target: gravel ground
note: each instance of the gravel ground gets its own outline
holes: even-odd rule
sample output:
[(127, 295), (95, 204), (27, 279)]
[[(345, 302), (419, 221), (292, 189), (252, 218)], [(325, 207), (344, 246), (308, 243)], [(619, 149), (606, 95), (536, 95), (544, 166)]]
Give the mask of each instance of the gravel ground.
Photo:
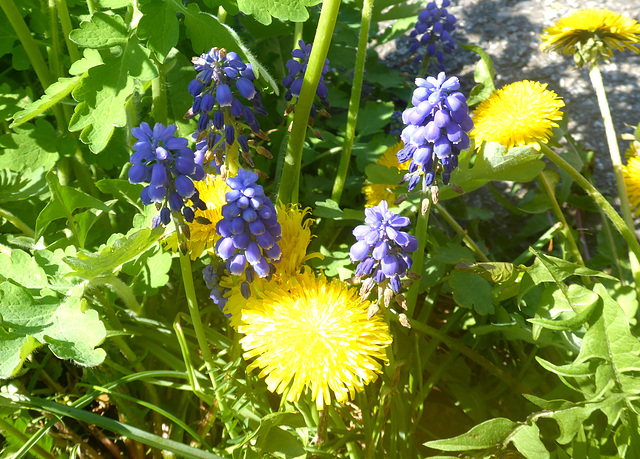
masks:
[[(587, 69), (576, 69), (571, 56), (562, 56), (555, 53), (545, 53), (540, 50), (540, 35), (545, 28), (553, 24), (559, 19), (581, 8), (605, 8), (628, 15), (636, 20), (640, 19), (637, 0), (560, 1), (548, 0), (527, 1), (509, 0), (452, 0), (452, 5), (447, 9), (458, 18), (458, 27), (453, 35), (456, 41), (479, 45), (491, 56), (495, 64), (497, 89), (515, 81), (527, 79), (548, 83), (548, 87), (564, 98), (566, 104), (565, 111), (569, 118), (570, 131), (579, 142), (596, 152), (594, 176), (596, 183), (605, 195), (616, 196), (615, 178), (611, 167), (604, 129), (594, 92), (590, 83)], [(611, 62), (600, 64), (614, 123), (618, 134), (631, 133), (640, 120), (640, 55), (627, 52), (615, 54)], [(471, 82), (477, 55), (458, 49), (452, 57), (446, 59), (447, 71)], [(388, 62), (403, 62), (410, 56), (406, 36), (396, 40), (395, 47), (379, 50)], [(628, 146), (628, 141), (618, 140), (622, 155)], [(418, 66), (414, 65), (409, 71), (418, 74)]]

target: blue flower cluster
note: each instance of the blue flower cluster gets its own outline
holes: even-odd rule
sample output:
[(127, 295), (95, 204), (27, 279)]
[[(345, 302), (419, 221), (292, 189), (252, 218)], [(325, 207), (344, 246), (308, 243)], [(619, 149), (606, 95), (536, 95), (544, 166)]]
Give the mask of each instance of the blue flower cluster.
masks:
[[(435, 1), (430, 2), (425, 9), (418, 16), (418, 20), (413, 31), (410, 34), (409, 46), (412, 53), (416, 52), (421, 45), (427, 45), (427, 53), (429, 57), (435, 57), (444, 71), (444, 59), (443, 52), (447, 53), (451, 53), (456, 43), (450, 34), (455, 30), (456, 19), (452, 14), (448, 13), (446, 9), (450, 4), (450, 0), (443, 0), (441, 9), (438, 7)], [(417, 55), (416, 61), (422, 60), (422, 55)], [(438, 43), (441, 45), (442, 51), (438, 50)]]
[(436, 175), (438, 160), (442, 165), (442, 179), (444, 184), (448, 184), (452, 172), (457, 166), (459, 153), (469, 147), (469, 137), (467, 133), (473, 129), (473, 121), (469, 115), (466, 97), (458, 90), (460, 86), (457, 76), (448, 78), (443, 71), (437, 77), (419, 78), (415, 80), (417, 87), (414, 91), (412, 99), (413, 107), (407, 109), (402, 113), (403, 121), (407, 126), (402, 130), (401, 138), (406, 146), (397, 153), (398, 162), (402, 163), (410, 160), (409, 173), (405, 175), (403, 182), (408, 182), (408, 188), (411, 192), (423, 176), (423, 191), (433, 183)]
[[(292, 55), (293, 59), (288, 60), (286, 64), (289, 74), (283, 79), (283, 85), (287, 90), (285, 94), (286, 101), (291, 101), (294, 96), (296, 98), (295, 105), (299, 97), (312, 48), (312, 44), (307, 44), (301, 39), (299, 43), (300, 48), (292, 50)], [(328, 71), (329, 61), (330, 60), (326, 59), (316, 92), (321, 102), (325, 107), (329, 107), (328, 97), (328, 90), (324, 82), (324, 74)], [(310, 115), (311, 119), (315, 118), (317, 114), (317, 108), (312, 104)]]
[(372, 274), (373, 281), (379, 285), (388, 279), (393, 292), (399, 293), (401, 286), (400, 278), (404, 276), (411, 267), (413, 262), (409, 252), (414, 252), (418, 247), (418, 242), (416, 237), (399, 230), (410, 223), (410, 219), (395, 214), (388, 209), (388, 203), (384, 200), (377, 206), (365, 208), (365, 225), (359, 225), (352, 231), (357, 241), (350, 249), (350, 258), (353, 263), (360, 262), (356, 268), (356, 276), (361, 278)]
[(186, 220), (190, 222), (194, 220), (194, 208), (185, 206), (185, 200), (190, 199), (195, 207), (205, 211), (207, 205), (200, 199), (193, 182), (202, 180), (205, 174), (202, 164), (202, 156), (196, 156), (189, 147), (187, 139), (174, 136), (178, 128), (174, 125), (166, 127), (157, 122), (152, 130), (148, 123), (144, 122), (140, 126), (132, 129), (133, 136), (138, 140), (133, 146), (134, 153), (130, 157), (131, 167), (128, 174), (130, 182), (135, 184), (149, 182), (141, 193), (141, 199), (144, 205), (148, 205), (154, 202), (163, 204), (161, 211), (154, 221), (154, 226), (170, 223), (171, 213), (169, 209), (178, 212), (182, 211)]
[[(192, 106), (184, 118), (190, 118), (199, 115), (197, 132), (193, 136), (199, 142), (197, 146), (199, 151), (210, 151), (216, 154), (217, 162), (220, 166), (222, 156), (236, 140), (242, 152), (248, 155), (250, 147), (247, 137), (243, 132), (243, 128), (249, 128), (253, 133), (264, 136), (255, 115), (267, 116), (267, 112), (263, 107), (260, 93), (253, 83), (255, 76), (251, 64), (245, 64), (236, 52), (228, 52), (224, 49), (212, 48), (209, 52), (193, 58), (194, 69), (199, 73), (188, 85), (188, 90), (194, 99)], [(246, 106), (233, 94), (238, 94), (251, 102), (252, 107)]]
[[(272, 266), (269, 262), (278, 262), (281, 257), (281, 251), (277, 242), (281, 237), (281, 227), (277, 220), (276, 210), (270, 200), (264, 193), (262, 186), (256, 184), (258, 173), (239, 169), (238, 174), (227, 179), (227, 184), (232, 190), (226, 193), (226, 203), (222, 208), (222, 219), (217, 223), (216, 230), (221, 237), (216, 246), (216, 252), (222, 260), (226, 260), (226, 267), (228, 272), (233, 275), (241, 275), (244, 271), (248, 282), (252, 282), (254, 273), (261, 277), (268, 277), (271, 273)], [(250, 265), (247, 269), (247, 261)]]
[[(225, 273), (225, 269), (224, 264), (220, 263), (216, 268), (211, 264), (204, 267), (202, 272), (205, 283), (207, 287), (211, 292), (210, 297), (220, 310), (222, 312), (226, 304), (228, 298), (227, 295), (230, 290), (231, 289), (220, 286), (220, 282)], [(245, 290), (243, 282), (242, 286), (243, 296)], [(246, 290), (249, 291), (249, 287), (247, 283)], [(248, 294), (244, 296), (248, 299)]]

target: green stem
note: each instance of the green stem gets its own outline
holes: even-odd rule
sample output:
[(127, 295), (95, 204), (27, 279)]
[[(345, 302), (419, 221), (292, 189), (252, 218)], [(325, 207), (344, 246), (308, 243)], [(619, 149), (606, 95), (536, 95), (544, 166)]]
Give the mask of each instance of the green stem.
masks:
[[(580, 187), (584, 189), (587, 193), (601, 208), (628, 244), (630, 249), (636, 257), (640, 258), (640, 245), (634, 234), (625, 223), (613, 207), (595, 187), (584, 177), (566, 161), (553, 151), (546, 145), (546, 144), (539, 142), (542, 152), (553, 162), (570, 176)], [(636, 273), (634, 273), (634, 279), (636, 279)]]
[(572, 232), (555, 196), (555, 193), (548, 181), (543, 171), (539, 174), (538, 179), (539, 185), (543, 188), (547, 195), (551, 204), (551, 210), (558, 221), (562, 223), (562, 231), (569, 245), (569, 251), (577, 262), (581, 265), (585, 266), (583, 259)]
[[(635, 228), (629, 204), (627, 191), (624, 180), (622, 163), (616, 134), (601, 74), (597, 62), (589, 68), (589, 77), (596, 93), (597, 99), (604, 125), (611, 159), (616, 180), (622, 216), (627, 226), (632, 233), (635, 234)], [(636, 286), (640, 286), (640, 255), (634, 253), (630, 250), (629, 255), (631, 268)]]
[(89, 287), (90, 288), (102, 285), (105, 285), (111, 288), (122, 300), (127, 308), (137, 313), (141, 311), (141, 306), (135, 297), (131, 288), (119, 278), (115, 276), (110, 276), (108, 277), (98, 277), (90, 282)]
[(359, 40), (354, 71), (353, 82), (350, 99), (347, 118), (347, 122), (341, 156), (332, 192), (331, 199), (339, 204), (345, 183), (356, 130), (365, 65), (366, 52), (373, 8), (374, 0), (364, 0), (362, 11), (361, 26), (359, 34)]
[(89, 12), (90, 16), (91, 15), (95, 14), (98, 10), (98, 6), (97, 0), (88, 0), (86, 1)]
[(4, 209), (0, 208), (0, 216), (8, 221), (14, 226), (21, 231), (27, 236), (33, 238), (35, 237), (35, 233), (33, 229), (32, 229), (19, 218), (12, 213)]
[[(411, 270), (421, 277), (422, 274), (424, 258), (424, 253), (426, 246), (429, 215), (432, 202), (430, 194), (429, 197), (425, 197), (423, 201), (428, 199), (429, 207), (423, 215), (421, 202), (419, 206), (415, 236), (418, 240), (418, 250), (412, 255), (413, 263)], [(409, 288), (406, 296), (407, 304), (407, 316), (412, 317), (415, 309), (418, 295), (420, 291), (420, 280), (415, 280)]]
[(156, 60), (155, 61), (158, 71), (158, 76), (152, 80), (152, 94), (153, 104), (152, 115), (155, 122), (165, 125), (167, 124), (167, 101), (166, 80), (165, 65)]
[(23, 46), (41, 84), (44, 90), (53, 82), (47, 66), (35, 40), (15, 4), (12, 0), (0, 0), (0, 6), (6, 15), (11, 25)]
[(48, 49), (47, 56), (48, 54), (49, 68), (50, 74), (52, 75), (52, 79), (57, 79), (62, 75), (59, 58), (61, 53), (59, 47), (58, 38), (58, 25), (56, 8), (55, 4), (55, 0), (48, 0), (48, 8), (50, 32), (50, 37), (51, 45)]
[[(193, 324), (194, 330), (207, 371), (210, 380), (217, 399), (219, 410), (223, 413), (228, 413), (224, 399), (220, 394), (215, 375), (217, 368), (213, 362), (212, 355), (206, 337), (197, 301), (193, 280), (190, 258), (188, 254), (183, 254), (180, 250), (180, 265), (188, 308)], [(230, 438), (234, 438), (233, 430), (230, 428), (232, 423), (225, 423)]]
[(458, 234), (462, 236), (464, 241), (468, 248), (472, 250), (478, 259), (482, 260), (484, 262), (489, 262), (489, 259), (470, 236), (468, 235), (467, 231), (462, 228), (443, 206), (436, 202), (435, 206), (439, 213), (449, 224)]
[(69, 38), (70, 33), (73, 29), (70, 18), (66, 2), (66, 0), (55, 0), (56, 6), (58, 11), (58, 15), (62, 29), (67, 49), (72, 63), (80, 59), (81, 55), (76, 44)]
[(309, 60), (297, 106), (290, 135), (288, 141), (278, 199), (285, 204), (298, 202), (299, 187), (295, 185), (299, 179), (302, 154), (310, 112), (330, 44), (337, 18), (341, 0), (324, 0), (314, 40), (313, 47)]

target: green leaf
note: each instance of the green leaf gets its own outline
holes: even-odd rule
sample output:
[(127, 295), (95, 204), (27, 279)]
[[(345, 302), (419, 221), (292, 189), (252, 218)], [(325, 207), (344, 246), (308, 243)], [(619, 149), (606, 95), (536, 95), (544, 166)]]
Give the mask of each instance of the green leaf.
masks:
[(155, 53), (160, 63), (162, 63), (171, 49), (177, 44), (179, 36), (179, 26), (176, 17), (176, 13), (181, 9), (171, 0), (148, 0), (139, 3), (139, 7), (143, 15), (137, 27), (137, 35), (142, 39), (148, 39), (147, 45), (149, 49)]
[(335, 220), (354, 220), (358, 221), (364, 220), (364, 211), (352, 209), (341, 209), (336, 202), (330, 199), (326, 199), (328, 200), (315, 202), (316, 207), (313, 212), (314, 216), (327, 218)]
[[(0, 86), (0, 120), (9, 120), (18, 110), (24, 106), (25, 101), (29, 99), (24, 89), (17, 90), (13, 88), (7, 83), (2, 83)], [(0, 37), (2, 33), (1, 25), (0, 28)]]
[(540, 438), (540, 432), (538, 427), (534, 424), (530, 425), (522, 425), (515, 429), (513, 433), (509, 437), (506, 441), (512, 442), (521, 454), (528, 459), (546, 459), (550, 457), (550, 455)]
[(494, 65), (490, 56), (480, 47), (475, 45), (461, 44), (463, 49), (477, 53), (481, 58), (476, 65), (474, 73), (474, 81), (478, 84), (471, 90), (470, 95), (467, 101), (469, 106), (473, 106), (486, 99), (495, 91), (495, 87), (494, 83), (495, 75)]
[(473, 263), (475, 259), (473, 252), (469, 249), (460, 245), (459, 243), (451, 242), (446, 245), (437, 247), (433, 252), (433, 257), (437, 260), (449, 264), (455, 264), (461, 262), (466, 262)]
[(263, 24), (268, 25), (272, 22), (272, 17), (285, 21), (300, 22), (304, 22), (309, 18), (309, 14), (306, 8), (318, 4), (322, 0), (293, 0), (283, 1), (261, 0), (237, 0), (239, 10), (247, 15), (251, 15), (258, 21)]
[(11, 250), (11, 256), (4, 253), (0, 253), (0, 266), (3, 266), (1, 277), (12, 280), (23, 287), (31, 289), (41, 289), (47, 286), (47, 276), (45, 272), (29, 254), (19, 249)]
[[(45, 296), (36, 300), (27, 289), (6, 281), (0, 284), (0, 317), (2, 317), (2, 327), (6, 333), (2, 335), (0, 361), (8, 360), (13, 363), (2, 367), (0, 378), (9, 378), (17, 371), (24, 360), (23, 356), (27, 350), (31, 352), (39, 345), (47, 344), (51, 350), (58, 358), (72, 360), (79, 365), (94, 366), (102, 363), (106, 355), (104, 350), (94, 348), (104, 340), (106, 331), (95, 310), (86, 310), (86, 302), (81, 298), (84, 287), (78, 286), (71, 290), (69, 295), (61, 301), (55, 296)], [(17, 367), (9, 368), (17, 363)]]
[(397, 186), (400, 180), (403, 178), (404, 174), (394, 167), (389, 167), (378, 164), (370, 164), (365, 168), (365, 172), (368, 182), (372, 184), (380, 184)]
[(265, 449), (265, 452), (270, 451), (278, 451), (271, 449), (266, 450), (269, 442), (269, 432), (274, 428), (280, 426), (287, 426), (295, 428), (305, 427), (304, 417), (298, 411), (288, 411), (284, 412), (272, 413), (263, 417), (258, 428), (252, 438), (255, 439), (255, 447), (261, 450)]
[(453, 296), (456, 303), (465, 308), (476, 310), (479, 314), (484, 315), (495, 312), (491, 285), (479, 275), (454, 271), (449, 282), (453, 290)]
[(154, 244), (155, 244), (164, 231), (163, 227), (159, 227), (152, 230), (147, 228), (135, 232), (128, 237), (123, 236), (103, 248), (99, 253), (93, 254), (87, 254), (79, 253), (77, 257), (67, 257), (63, 259), (74, 270), (73, 274), (84, 279), (91, 280), (101, 276), (111, 276), (118, 272), (123, 264), (143, 253)]
[[(88, 70), (88, 75), (73, 91), (73, 97), (79, 102), (70, 121), (69, 131), (82, 130), (80, 138), (95, 153), (102, 151), (106, 146), (116, 126), (121, 127), (126, 125), (126, 104), (134, 92), (135, 80), (149, 81), (157, 76), (156, 66), (149, 57), (149, 51), (140, 45), (136, 36), (130, 36), (122, 20), (102, 13), (95, 13), (90, 23), (83, 22), (81, 28), (72, 31), (72, 35), (79, 44), (96, 48), (109, 47), (117, 45), (123, 49), (117, 57), (105, 57), (104, 63), (93, 66)], [(92, 37), (92, 33), (99, 33), (105, 32), (104, 38)], [(96, 58), (92, 57), (85, 66), (94, 64)]]
[(574, 263), (558, 258), (546, 255), (532, 248), (528, 249), (537, 256), (532, 266), (527, 268), (527, 273), (531, 278), (535, 286), (543, 282), (554, 282), (561, 281), (573, 275), (599, 277), (612, 280), (617, 280), (617, 279), (600, 271), (595, 271)]
[(69, 36), (70, 39), (80, 46), (95, 49), (102, 49), (125, 45), (128, 39), (129, 32), (128, 28), (121, 17), (117, 15), (110, 15), (100, 12), (92, 14), (90, 21), (82, 21), (79, 29), (72, 30)]
[(45, 191), (47, 187), (44, 178), (44, 169), (40, 168), (36, 170), (27, 170), (22, 173), (16, 173), (6, 169), (0, 170), (0, 203), (17, 201), (41, 194)]
[(69, 95), (72, 91), (81, 81), (84, 75), (68, 78), (62, 77), (56, 82), (47, 87), (43, 96), (38, 100), (33, 102), (13, 116), (14, 120), (9, 127), (13, 128), (22, 124), (43, 113)]
[(380, 132), (389, 123), (391, 114), (394, 110), (394, 106), (393, 102), (376, 102), (370, 101), (363, 107), (359, 109), (358, 114), (356, 132), (358, 136), (364, 136), (374, 134)]
[(502, 284), (515, 282), (521, 272), (521, 268), (510, 263), (502, 262), (479, 262), (477, 263), (461, 262), (456, 264), (455, 271), (475, 273), (484, 279), (493, 283)]
[(14, 30), (1, 8), (0, 11), (0, 56), (11, 53), (13, 48), (14, 43), (18, 38), (14, 31)]
[(496, 418), (484, 422), (474, 427), (466, 433), (452, 438), (432, 441), (424, 443), (425, 447), (447, 451), (465, 451), (486, 449), (500, 445), (505, 441), (518, 426), (520, 424), (505, 418)]
[[(542, 296), (539, 308), (536, 314), (536, 318), (528, 319), (528, 321), (534, 324), (533, 333), (535, 340), (539, 336), (540, 328), (555, 330), (573, 330), (581, 326), (585, 323), (601, 301), (600, 296), (578, 284), (571, 284), (566, 291), (567, 297), (560, 288), (550, 289), (546, 289)], [(546, 318), (540, 318), (540, 316), (545, 315), (549, 317), (557, 317), (564, 312), (568, 312), (571, 317), (561, 320), (554, 320)], [(551, 296), (547, 292), (551, 290), (553, 291)]]
[[(50, 223), (55, 220), (65, 217), (72, 227), (82, 246), (90, 225), (83, 228), (74, 212), (80, 208), (90, 208), (97, 209), (104, 212), (110, 212), (110, 208), (105, 205), (101, 200), (91, 196), (84, 192), (74, 188), (60, 185), (57, 175), (53, 172), (49, 172), (46, 177), (49, 187), (51, 195), (51, 200), (40, 213), (36, 220), (36, 240), (40, 238)], [(81, 229), (85, 231), (80, 232)]]
[(36, 119), (35, 124), (27, 124), (16, 128), (12, 134), (7, 134), (0, 137), (0, 169), (7, 169), (18, 172), (28, 169), (35, 170), (40, 168), (51, 169), (56, 163), (59, 157), (55, 128), (44, 119)]
[(102, 179), (96, 183), (96, 187), (103, 193), (110, 194), (122, 201), (130, 204), (142, 212), (143, 208), (140, 204), (140, 194), (143, 188), (143, 185), (137, 184), (131, 184), (128, 180), (116, 179)]
[[(495, 142), (485, 142), (477, 152), (474, 164), (470, 168), (470, 162), (474, 151), (468, 150), (462, 153), (459, 158), (459, 165), (452, 174), (450, 182), (459, 185), (467, 193), (476, 189), (493, 180), (500, 180), (526, 182), (533, 180), (544, 168), (544, 163), (538, 159), (539, 152), (529, 147), (515, 147), (508, 150), (503, 146)], [(446, 186), (440, 188), (439, 199), (449, 199), (458, 196), (456, 192)]]
[[(13, 377), (18, 373), (25, 361), (41, 344), (36, 339), (30, 336), (8, 332), (0, 326), (0, 378), (5, 379)], [(2, 307), (0, 304), (0, 311)]]

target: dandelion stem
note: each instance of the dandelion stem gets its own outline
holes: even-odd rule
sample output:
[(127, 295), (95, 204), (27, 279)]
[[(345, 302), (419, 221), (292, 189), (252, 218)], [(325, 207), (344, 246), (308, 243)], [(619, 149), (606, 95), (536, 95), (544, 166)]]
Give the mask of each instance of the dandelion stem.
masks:
[[(635, 235), (635, 228), (629, 205), (627, 192), (624, 180), (621, 158), (615, 129), (606, 95), (601, 73), (598, 64), (596, 63), (590, 66), (589, 73), (590, 79), (596, 93), (597, 99), (604, 125), (611, 159), (615, 175), (622, 216), (630, 231)], [(636, 286), (640, 286), (640, 267), (639, 256), (630, 251), (629, 255), (631, 268)]]
[(298, 202), (299, 186), (298, 186), (302, 154), (310, 112), (313, 101), (331, 41), (341, 1), (337, 0), (325, 0), (323, 4), (312, 49), (296, 109), (291, 132), (288, 138), (287, 148), (280, 185), (278, 200), (285, 204)]
[[(594, 186), (564, 159), (554, 152), (546, 145), (546, 144), (539, 142), (542, 152), (553, 162), (570, 176), (580, 187), (584, 189), (587, 193), (601, 208), (620, 233), (627, 243), (630, 249), (636, 257), (640, 258), (640, 245), (636, 237), (618, 214), (614, 208)], [(636, 276), (634, 272), (634, 280)]]
[(21, 231), (27, 236), (33, 238), (35, 237), (35, 233), (33, 229), (32, 229), (19, 218), (12, 213), (0, 207), (0, 217), (5, 219), (14, 226)]
[(370, 26), (372, 16), (374, 0), (364, 0), (358, 46), (354, 71), (353, 82), (349, 104), (345, 134), (341, 156), (332, 192), (331, 199), (339, 204), (345, 183), (355, 136), (364, 73), (366, 53)]
[[(213, 361), (211, 352), (209, 348), (201, 318), (194, 287), (190, 258), (188, 254), (184, 254), (180, 251), (180, 265), (188, 308), (193, 324), (194, 330), (207, 371), (210, 380), (215, 393), (220, 412), (227, 413), (226, 403), (220, 393), (215, 377), (216, 367)], [(234, 439), (234, 435), (229, 423), (225, 423), (229, 436)]]
[(582, 266), (585, 266), (585, 264), (570, 227), (567, 222), (556, 198), (555, 193), (545, 175), (543, 170), (538, 177), (539, 184), (546, 193), (551, 204), (551, 210), (558, 221), (562, 223), (562, 231), (569, 246), (569, 251), (577, 262)]
[(469, 249), (471, 249), (479, 259), (485, 262), (489, 262), (490, 261), (484, 253), (468, 234), (467, 231), (462, 228), (451, 215), (443, 206), (436, 202), (435, 206), (439, 213), (449, 224), (457, 233), (463, 237), (463, 240)]

